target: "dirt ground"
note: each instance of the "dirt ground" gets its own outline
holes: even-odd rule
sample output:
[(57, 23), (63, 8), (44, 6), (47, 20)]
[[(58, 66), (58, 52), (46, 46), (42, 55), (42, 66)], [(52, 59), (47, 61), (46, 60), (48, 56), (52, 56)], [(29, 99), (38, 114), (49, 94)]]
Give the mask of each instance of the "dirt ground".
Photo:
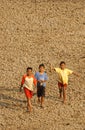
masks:
[[(85, 130), (85, 0), (0, 0), (0, 130)], [(33, 73), (37, 72), (39, 63), (44, 63), (49, 77), (49, 82), (48, 80), (46, 91), (45, 106), (44, 110), (40, 108), (39, 104), (37, 104), (37, 97), (35, 93), (32, 100), (33, 106), (33, 112), (30, 114), (26, 112), (26, 99), (24, 93), (19, 93), (19, 87), (21, 80), (23, 74), (25, 74), (26, 68), (29, 66), (33, 67)], [(79, 80), (76, 76), (72, 75), (69, 78), (69, 84), (67, 90), (67, 101), (65, 105), (59, 98), (57, 83), (57, 73), (51, 73), (49, 67), (51, 62), (55, 67), (58, 67), (61, 60), (63, 60), (66, 62), (68, 68), (80, 74)]]

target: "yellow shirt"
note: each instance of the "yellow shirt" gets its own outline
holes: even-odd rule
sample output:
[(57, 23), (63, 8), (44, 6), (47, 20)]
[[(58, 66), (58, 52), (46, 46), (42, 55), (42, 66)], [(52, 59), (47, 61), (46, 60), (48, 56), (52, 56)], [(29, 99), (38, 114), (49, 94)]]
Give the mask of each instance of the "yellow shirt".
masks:
[(73, 73), (73, 71), (68, 69), (61, 70), (63, 69), (59, 68), (55, 68), (55, 69), (58, 74), (58, 78), (59, 82), (64, 84), (68, 84), (68, 76)]

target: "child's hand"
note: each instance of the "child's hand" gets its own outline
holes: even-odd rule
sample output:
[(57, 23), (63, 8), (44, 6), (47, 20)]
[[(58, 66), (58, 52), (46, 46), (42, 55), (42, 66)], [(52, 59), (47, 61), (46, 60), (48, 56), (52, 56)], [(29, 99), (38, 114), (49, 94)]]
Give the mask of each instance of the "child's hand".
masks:
[(39, 83), (41, 83), (41, 80), (38, 80)]
[(41, 80), (41, 83), (45, 82), (43, 81), (45, 80)]
[(40, 83), (43, 83), (45, 81), (43, 80), (39, 80)]
[(79, 79), (80, 77), (80, 75), (78, 74)]
[(78, 73), (74, 72), (72, 73), (78, 77), (80, 77), (80, 75)]
[(23, 89), (21, 85), (19, 91), (22, 92), (22, 88)]
[(21, 92), (22, 91), (21, 86), (19, 90)]

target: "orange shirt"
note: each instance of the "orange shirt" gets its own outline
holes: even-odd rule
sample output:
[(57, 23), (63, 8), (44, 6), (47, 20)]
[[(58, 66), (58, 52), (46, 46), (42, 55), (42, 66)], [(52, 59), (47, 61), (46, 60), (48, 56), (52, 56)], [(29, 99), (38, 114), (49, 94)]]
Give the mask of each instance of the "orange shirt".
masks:
[(25, 74), (22, 78), (22, 82), (21, 83), (23, 86), (24, 87), (30, 90), (31, 91), (33, 91), (33, 87), (36, 86), (37, 82), (34, 76), (35, 75), (33, 75), (29, 77)]

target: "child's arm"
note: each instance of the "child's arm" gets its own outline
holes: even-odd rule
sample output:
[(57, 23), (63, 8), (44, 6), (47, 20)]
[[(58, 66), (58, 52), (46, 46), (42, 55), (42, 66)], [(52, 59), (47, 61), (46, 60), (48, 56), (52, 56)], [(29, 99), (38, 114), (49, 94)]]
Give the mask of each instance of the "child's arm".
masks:
[(35, 87), (37, 85), (37, 81), (35, 77), (33, 75), (33, 81)]
[(21, 83), (20, 90), (21, 93), (22, 89), (23, 85)]
[(25, 76), (23, 76), (22, 79), (20, 89), (20, 93), (22, 91), (23, 85), (25, 81)]
[(47, 80), (41, 80), (38, 82), (42, 83), (47, 82)]
[(50, 65), (50, 69), (51, 73), (54, 69), (55, 72), (55, 69), (52, 65), (51, 63)]

